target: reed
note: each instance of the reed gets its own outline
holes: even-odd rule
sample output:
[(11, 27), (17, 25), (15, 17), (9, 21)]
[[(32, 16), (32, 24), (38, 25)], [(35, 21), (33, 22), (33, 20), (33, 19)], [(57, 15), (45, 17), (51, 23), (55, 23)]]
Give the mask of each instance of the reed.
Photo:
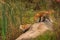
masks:
[(2, 39), (5, 40), (6, 40), (6, 36), (7, 28), (7, 18), (5, 13), (6, 13), (5, 9), (6, 11), (5, 5), (2, 5), (2, 19), (1, 24), (2, 22), (1, 26), (2, 24)]

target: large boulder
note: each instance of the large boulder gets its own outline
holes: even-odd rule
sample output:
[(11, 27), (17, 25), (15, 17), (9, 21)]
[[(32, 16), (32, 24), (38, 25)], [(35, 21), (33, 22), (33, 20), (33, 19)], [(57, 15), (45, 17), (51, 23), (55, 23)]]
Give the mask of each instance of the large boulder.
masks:
[(38, 37), (38, 36), (43, 34), (44, 33), (51, 28), (46, 27), (49, 26), (43, 22), (39, 22), (41, 23), (35, 23), (32, 25), (31, 26), (28, 31), (27, 31), (18, 37), (16, 40), (29, 40), (29, 39)]

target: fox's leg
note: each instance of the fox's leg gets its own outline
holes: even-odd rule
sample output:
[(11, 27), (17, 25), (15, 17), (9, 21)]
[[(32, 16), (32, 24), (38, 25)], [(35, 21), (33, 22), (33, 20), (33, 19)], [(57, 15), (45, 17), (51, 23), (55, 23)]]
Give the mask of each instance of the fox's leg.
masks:
[(28, 29), (29, 31), (29, 29), (31, 26), (31, 24), (27, 24), (25, 25), (20, 25), (20, 30), (24, 31), (22, 32), (25, 33)]
[(27, 32), (30, 28), (29, 26), (29, 28), (24, 30), (23, 33)]

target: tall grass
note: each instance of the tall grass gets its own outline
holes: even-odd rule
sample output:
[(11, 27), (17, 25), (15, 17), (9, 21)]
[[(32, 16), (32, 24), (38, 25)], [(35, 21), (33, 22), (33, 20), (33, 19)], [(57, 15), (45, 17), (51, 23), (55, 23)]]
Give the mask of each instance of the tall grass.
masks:
[[(6, 0), (4, 1), (5, 4), (1, 4), (2, 7), (1, 8), (2, 9), (2, 18), (0, 22), (1, 22), (2, 32), (1, 34), (2, 34), (2, 38), (3, 40), (6, 40), (7, 38), (6, 39), (7, 27), (10, 28), (11, 26), (7, 26), (10, 25), (10, 23), (15, 26), (17, 27), (14, 27), (12, 26), (12, 28), (11, 29), (8, 29), (9, 30), (9, 35), (12, 37), (13, 33), (10, 33), (10, 31), (12, 29), (12, 30), (15, 30), (15, 28), (17, 28), (18, 26), (15, 25), (18, 24), (20, 25), (20, 24), (24, 24), (24, 23), (34, 23), (33, 18), (34, 17), (34, 14), (36, 12), (36, 10), (33, 9), (35, 8), (36, 4), (38, 4), (39, 7), (41, 7), (40, 10), (37, 10), (37, 11), (40, 11), (40, 10), (49, 10), (50, 8), (49, 6), (51, 6), (49, 5), (50, 3), (48, 3), (48, 1), (45, 0), (41, 0), (39, 2), (33, 2), (33, 3), (31, 3), (26, 0), (26, 1), (25, 0)], [(52, 34), (53, 36), (49, 36), (49, 34), (48, 33), (40, 37), (37, 38), (36, 40), (57, 40), (55, 39), (55, 35)], [(17, 20), (20, 20), (17, 22)], [(17, 31), (18, 29), (16, 29)], [(11, 36), (10, 34), (12, 34)], [(10, 39), (7, 39), (10, 40)], [(6, 13), (8, 13), (6, 14)], [(7, 16), (7, 15), (9, 15)], [(17, 19), (17, 18), (19, 18)], [(10, 22), (8, 23), (8, 22)], [(38, 1), (38, 0), (37, 1)], [(8, 19), (8, 20), (7, 20)], [(19, 24), (20, 23), (20, 24)], [(18, 35), (18, 34), (17, 34)], [(10, 37), (9, 37), (10, 38)], [(13, 38), (12, 38), (13, 39)], [(34, 40), (35, 40), (35, 39)]]
[(5, 12), (6, 14), (6, 10), (5, 5), (2, 5), (2, 23), (1, 21), (2, 25), (1, 23), (2, 27), (2, 39), (5, 40), (6, 40), (6, 36), (7, 26), (7, 18)]

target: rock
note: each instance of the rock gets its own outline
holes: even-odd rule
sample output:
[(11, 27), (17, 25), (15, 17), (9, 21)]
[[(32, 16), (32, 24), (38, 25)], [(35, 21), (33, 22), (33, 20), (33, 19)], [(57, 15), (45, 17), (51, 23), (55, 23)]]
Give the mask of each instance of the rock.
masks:
[(38, 36), (43, 34), (44, 33), (48, 30), (49, 30), (49, 29), (45, 23), (43, 22), (39, 22), (41, 23), (34, 23), (30, 28), (30, 29), (18, 37), (16, 40), (26, 40), (24, 39), (28, 40), (29, 39), (38, 37)]

